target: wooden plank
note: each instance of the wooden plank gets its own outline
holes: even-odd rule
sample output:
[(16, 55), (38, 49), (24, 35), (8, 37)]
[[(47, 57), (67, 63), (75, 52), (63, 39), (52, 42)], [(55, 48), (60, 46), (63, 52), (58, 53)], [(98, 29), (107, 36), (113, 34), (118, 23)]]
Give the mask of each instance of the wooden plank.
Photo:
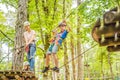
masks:
[(117, 47), (113, 46), (108, 46), (107, 49), (109, 52), (115, 52), (120, 51), (120, 45), (115, 46)]
[(110, 25), (105, 25), (102, 29), (98, 28), (97, 28), (95, 32), (98, 37), (102, 37), (100, 36), (103, 35), (106, 37), (110, 37), (115, 36), (113, 35), (117, 32), (120, 32), (120, 25), (117, 27), (114, 26), (117, 24), (108, 24)]
[[(35, 77), (35, 74), (32, 72), (31, 71), (0, 71), (0, 78), (2, 75), (3, 77), (5, 76), (5, 77), (7, 77), (8, 79), (17, 79), (17, 80), (21, 80), (22, 78), (30, 78), (30, 80), (32, 80), (32, 77), (33, 79), (37, 80), (37, 78)], [(3, 75), (4, 75), (4, 76)]]
[(116, 41), (115, 42), (115, 38), (114, 37), (108, 38), (106, 38), (104, 42), (100, 42), (99, 40), (99, 45), (102, 46), (109, 46), (120, 45), (120, 35)]
[(98, 42), (102, 35), (104, 35), (106, 37), (110, 37), (114, 36), (116, 32), (120, 32), (120, 25), (117, 27), (114, 26), (117, 24), (113, 23), (115, 24), (111, 24), (107, 25), (109, 24), (105, 25), (104, 26), (102, 29), (99, 27), (94, 27), (92, 30), (92, 36), (94, 40)]

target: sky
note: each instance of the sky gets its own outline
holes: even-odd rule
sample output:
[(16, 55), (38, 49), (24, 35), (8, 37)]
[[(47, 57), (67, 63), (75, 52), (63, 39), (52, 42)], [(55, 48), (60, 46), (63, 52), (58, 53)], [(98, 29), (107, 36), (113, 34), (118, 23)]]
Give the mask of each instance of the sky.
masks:
[(4, 11), (2, 12), (7, 13), (8, 11), (9, 10), (15, 12), (15, 8), (14, 8), (10, 6), (6, 6), (5, 4), (1, 4), (0, 2), (0, 11)]

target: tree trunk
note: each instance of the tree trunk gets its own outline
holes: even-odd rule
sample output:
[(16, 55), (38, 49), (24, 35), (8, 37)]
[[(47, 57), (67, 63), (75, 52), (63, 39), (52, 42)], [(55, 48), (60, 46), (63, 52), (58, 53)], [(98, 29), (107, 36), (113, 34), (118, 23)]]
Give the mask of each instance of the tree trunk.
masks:
[(108, 63), (110, 67), (110, 71), (112, 80), (114, 79), (114, 74), (113, 73), (111, 60), (110, 56), (110, 52), (108, 52)]
[[(16, 32), (15, 36), (16, 34), (15, 41), (15, 48), (19, 48), (24, 45), (24, 40), (23, 35), (24, 31), (23, 24), (27, 19), (27, 6), (28, 0), (19, 0), (18, 3), (18, 8), (17, 19), (15, 28)], [(22, 70), (23, 63), (24, 57), (24, 48), (20, 48), (22, 49), (17, 50), (19, 49), (16, 49), (13, 55), (13, 70)]]
[[(70, 80), (69, 65), (65, 63), (69, 62), (68, 61), (67, 46), (67, 43), (65, 39), (64, 44), (64, 64), (66, 64), (65, 67), (65, 80)], [(65, 5), (66, 1), (67, 0), (63, 0), (63, 19), (65, 19), (66, 14), (65, 10), (66, 12), (65, 8), (66, 4)]]
[[(80, 24), (81, 26), (80, 22), (80, 18), (78, 12), (77, 15), (77, 55), (80, 55), (81, 53), (81, 46), (80, 33)], [(83, 75), (84, 67), (83, 69), (84, 65), (83, 63), (85, 62), (82, 61), (83, 57), (82, 55), (78, 57), (78, 68), (77, 72), (78, 70), (77, 76), (77, 80), (83, 80), (83, 79), (84, 73)], [(77, 0), (77, 6), (79, 6), (81, 2), (81, 0)]]
[(64, 45), (64, 63), (65, 65), (66, 63), (65, 68), (65, 80), (70, 80), (70, 78), (69, 67), (68, 63), (67, 65), (66, 62), (67, 64), (68, 60), (67, 48), (67, 44), (65, 40)]
[[(74, 48), (75, 50), (74, 45), (73, 43), (75, 42), (73, 42), (74, 40), (73, 35), (71, 35), (71, 40), (70, 45), (71, 43), (70, 47), (71, 45), (71, 55), (72, 59), (75, 59), (74, 58), (75, 55)], [(76, 76), (75, 65), (75, 61), (73, 60), (72, 63), (72, 71), (73, 75), (72, 73), (73, 77), (73, 80), (76, 80)]]
[(101, 52), (101, 71), (103, 80), (106, 80), (104, 78), (104, 74), (103, 63), (103, 56)]
[(40, 13), (38, 5), (39, 1), (37, 0), (35, 0), (35, 3), (37, 14), (39, 22), (40, 30), (40, 36), (43, 44), (44, 46), (44, 41), (42, 28), (41, 23), (40, 14), (38, 13)]
[(9, 64), (10, 61), (10, 48), (9, 48), (9, 43), (8, 43), (8, 54), (7, 55), (8, 55), (8, 61), (7, 61), (8, 64), (5, 65), (7, 66), (7, 70), (10, 69), (9, 66), (7, 66)]
[[(49, 4), (48, 0), (44, 1), (46, 0), (41, 0), (42, 2), (42, 8), (44, 12), (45, 18), (45, 20), (44, 21), (46, 26), (48, 26), (48, 21), (49, 14), (49, 10), (48, 6), (49, 8), (48, 2)], [(48, 32), (47, 32), (43, 35), (45, 35), (45, 39), (44, 41), (42, 30), (42, 25), (40, 30), (41, 32), (42, 40), (44, 47), (45, 50), (44, 55), (44, 61), (45, 63), (46, 54), (45, 54), (49, 46), (49, 38), (50, 36)], [(46, 80), (50, 78), (51, 77), (47, 74), (49, 73), (45, 74), (46, 76), (43, 75), (43, 80)], [(38, 7), (37, 5), (36, 7), (39, 20), (40, 22), (40, 17)], [(40, 0), (35, 0), (38, 2)], [(36, 4), (37, 4), (37, 3), (36, 2)], [(41, 24), (40, 23), (40, 25), (41, 25)], [(52, 75), (52, 72), (51, 73)]]

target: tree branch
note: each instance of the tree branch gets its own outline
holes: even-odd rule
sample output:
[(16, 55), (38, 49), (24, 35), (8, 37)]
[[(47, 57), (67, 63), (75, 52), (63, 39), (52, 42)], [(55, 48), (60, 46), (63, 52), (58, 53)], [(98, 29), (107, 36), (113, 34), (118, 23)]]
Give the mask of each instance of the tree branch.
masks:
[(11, 6), (15, 8), (16, 10), (17, 8), (18, 7), (13, 4), (7, 1), (5, 1), (6, 4)]
[(42, 41), (43, 45), (45, 45), (44, 42), (43, 34), (41, 24), (39, 12), (38, 5), (38, 0), (35, 0), (35, 4), (37, 13), (38, 18), (40, 27), (40, 32), (41, 36), (40, 34)]
[(0, 29), (0, 33), (2, 33), (6, 38), (14, 43), (14, 41), (10, 38), (1, 30)]
[(10, 53), (8, 54), (1, 59), (0, 62), (1, 63)]

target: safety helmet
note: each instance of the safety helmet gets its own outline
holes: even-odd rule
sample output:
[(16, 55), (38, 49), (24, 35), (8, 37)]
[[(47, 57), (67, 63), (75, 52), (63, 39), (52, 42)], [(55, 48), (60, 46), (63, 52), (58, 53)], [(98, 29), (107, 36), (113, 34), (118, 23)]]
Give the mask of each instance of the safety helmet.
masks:
[(25, 21), (24, 23), (24, 27), (27, 26), (31, 25), (30, 24), (30, 22), (29, 21)]
[(24, 63), (24, 67), (26, 65), (30, 65), (28, 61), (25, 61)]
[(58, 27), (62, 26), (66, 26), (66, 24), (62, 22), (60, 23), (59, 23)]

